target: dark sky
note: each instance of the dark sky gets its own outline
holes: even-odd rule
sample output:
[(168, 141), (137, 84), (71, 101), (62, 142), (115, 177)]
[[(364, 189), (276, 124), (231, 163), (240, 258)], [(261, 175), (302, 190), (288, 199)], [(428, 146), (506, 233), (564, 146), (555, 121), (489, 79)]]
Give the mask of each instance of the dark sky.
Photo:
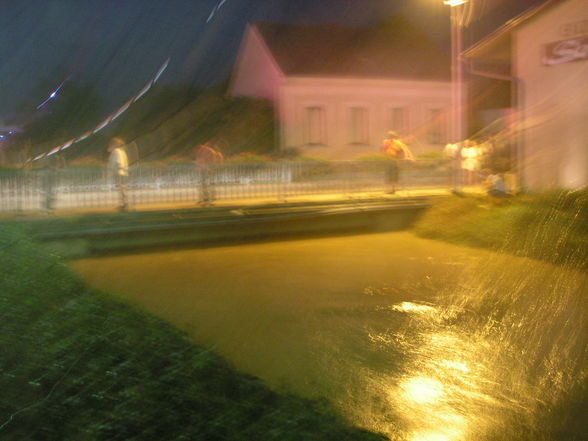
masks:
[[(224, 0), (91, 0), (0, 0), (0, 124), (14, 116), (19, 108), (38, 105), (66, 78), (92, 84), (109, 106), (115, 107), (137, 92), (167, 58), (171, 58), (169, 67), (161, 78), (162, 83), (191, 84), (205, 87), (225, 78), (232, 66), (246, 23), (256, 21), (307, 23), (335, 22), (352, 25), (367, 25), (392, 13), (401, 13), (427, 32), (442, 46), (447, 46), (449, 35), (448, 7), (441, 4), (441, 0)], [(478, 10), (498, 22), (541, 0), (471, 0), (478, 2)], [(476, 28), (493, 27), (492, 20), (486, 20)]]

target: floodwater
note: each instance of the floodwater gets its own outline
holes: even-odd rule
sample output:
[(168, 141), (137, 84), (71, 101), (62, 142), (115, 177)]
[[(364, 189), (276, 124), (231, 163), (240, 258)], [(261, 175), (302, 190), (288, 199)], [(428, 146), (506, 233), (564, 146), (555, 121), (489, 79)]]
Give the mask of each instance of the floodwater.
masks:
[(421, 239), (404, 232), (374, 234), (167, 251), (79, 260), (71, 265), (93, 285), (126, 299), (188, 331), (197, 343), (208, 345), (240, 370), (261, 377), (274, 389), (312, 397), (325, 397), (353, 424), (384, 433), (394, 440), (421, 441), (453, 441), (582, 439), (586, 432), (583, 421), (586, 403), (588, 315), (586, 292), (588, 274), (535, 261)]

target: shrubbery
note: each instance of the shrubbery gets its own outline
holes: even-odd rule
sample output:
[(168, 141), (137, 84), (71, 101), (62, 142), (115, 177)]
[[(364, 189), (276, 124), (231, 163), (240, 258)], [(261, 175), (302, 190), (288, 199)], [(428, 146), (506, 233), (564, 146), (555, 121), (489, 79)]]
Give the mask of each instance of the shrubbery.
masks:
[(103, 168), (107, 165), (105, 160), (101, 160), (95, 157), (91, 156), (83, 156), (69, 161), (67, 165), (71, 167), (97, 168)]
[(379, 436), (346, 426), (325, 404), (277, 394), (267, 389), (258, 379), (234, 372), (229, 365), (207, 350), (193, 345), (185, 335), (160, 320), (90, 290), (57, 258), (46, 253), (19, 232), (0, 226), (0, 254), (2, 261), (2, 276), (0, 280), (0, 319), (2, 323), (0, 343), (0, 437), (3, 441), (46, 440), (136, 440), (376, 440)]
[(416, 159), (421, 160), (446, 160), (448, 159), (446, 155), (443, 151), (431, 150), (429, 150), (416, 155)]
[(241, 97), (229, 97), (218, 91), (201, 92), (163, 89), (144, 97), (147, 101), (140, 106), (130, 108), (120, 119), (118, 134), (127, 140), (132, 140), (137, 144), (139, 162), (164, 159), (174, 155), (183, 158), (192, 158), (194, 148), (206, 141), (220, 150), (227, 157), (245, 152), (264, 155), (274, 152), (276, 145), (274, 115), (272, 105), (267, 101)]
[(391, 161), (395, 159), (389, 155), (388, 155), (381, 153), (371, 153), (369, 154), (365, 154), (358, 157), (357, 158), (358, 161)]
[(238, 154), (226, 158), (225, 163), (242, 164), (262, 163), (266, 163), (271, 162), (271, 158), (267, 156), (255, 154), (247, 152), (242, 153)]

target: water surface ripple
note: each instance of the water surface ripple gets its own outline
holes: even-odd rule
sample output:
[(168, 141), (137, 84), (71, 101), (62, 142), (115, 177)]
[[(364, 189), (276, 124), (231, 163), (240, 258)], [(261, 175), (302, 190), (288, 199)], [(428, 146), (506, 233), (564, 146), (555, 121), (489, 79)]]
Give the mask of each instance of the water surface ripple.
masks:
[(71, 263), (89, 282), (167, 319), (189, 332), (197, 343), (208, 345), (243, 371), (261, 377), (273, 388), (312, 397), (325, 397), (353, 423), (403, 441), (564, 440), (580, 439), (586, 432), (581, 423), (586, 407), (588, 317), (586, 290), (588, 279), (586, 273), (545, 263), (420, 239), (404, 232), (252, 244), (202, 249), (168, 251), (81, 260)]

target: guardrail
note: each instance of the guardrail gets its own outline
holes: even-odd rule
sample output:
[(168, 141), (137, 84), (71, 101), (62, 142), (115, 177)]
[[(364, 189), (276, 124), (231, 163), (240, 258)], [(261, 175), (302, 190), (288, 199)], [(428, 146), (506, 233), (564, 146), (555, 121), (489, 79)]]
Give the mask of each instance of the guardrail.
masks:
[[(207, 195), (214, 200), (235, 200), (257, 198), (277, 199), (282, 200), (290, 197), (314, 194), (335, 193), (350, 194), (361, 192), (397, 189), (426, 188), (438, 188), (449, 189), (451, 185), (452, 165), (447, 161), (324, 161), (306, 161), (241, 164), (227, 164), (202, 169), (190, 164), (162, 166), (132, 166), (123, 188), (129, 208), (152, 204), (197, 203)], [(103, 168), (65, 168), (61, 169), (19, 170), (0, 170), (0, 212), (111, 207), (120, 205), (120, 189)]]

